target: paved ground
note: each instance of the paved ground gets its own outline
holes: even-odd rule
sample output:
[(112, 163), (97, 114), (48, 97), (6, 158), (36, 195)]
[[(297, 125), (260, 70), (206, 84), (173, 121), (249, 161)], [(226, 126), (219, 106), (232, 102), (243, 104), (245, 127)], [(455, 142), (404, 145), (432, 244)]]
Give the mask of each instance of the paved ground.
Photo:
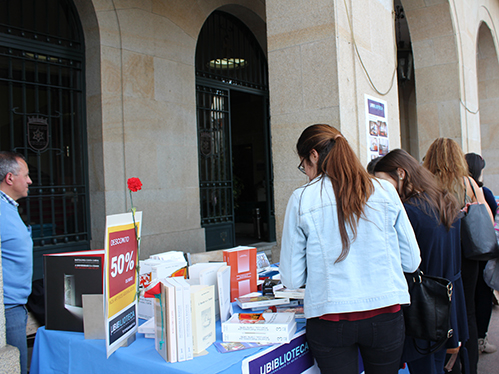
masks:
[[(478, 374), (495, 374), (499, 373), (499, 349), (497, 352), (489, 354), (481, 354), (479, 358), (478, 367)], [(488, 332), (488, 340), (493, 344), (499, 347), (499, 306), (494, 306)]]

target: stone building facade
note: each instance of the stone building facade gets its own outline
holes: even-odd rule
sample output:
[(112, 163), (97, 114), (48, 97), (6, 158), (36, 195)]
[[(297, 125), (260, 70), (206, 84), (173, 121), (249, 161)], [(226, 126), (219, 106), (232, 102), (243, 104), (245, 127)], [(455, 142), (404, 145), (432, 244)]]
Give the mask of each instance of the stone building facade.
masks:
[[(27, 221), (41, 226), (41, 238), (37, 239), (38, 268), (42, 252), (104, 247), (105, 216), (130, 210), (126, 180), (134, 175), (142, 180), (143, 189), (134, 195), (134, 203), (144, 214), (141, 258), (163, 251), (201, 252), (246, 243), (240, 233), (246, 223), (256, 241), (274, 244), (273, 261), (279, 260), (279, 241), (286, 204), (292, 190), (306, 181), (296, 169), (298, 160), (293, 146), (302, 130), (312, 123), (328, 123), (340, 129), (365, 164), (369, 160), (366, 95), (386, 103), (386, 120), (389, 136), (389, 149), (402, 147), (420, 160), (435, 137), (445, 136), (457, 140), (465, 152), (478, 152), (486, 158), (485, 185), (499, 192), (499, 78), (498, 51), (499, 2), (495, 0), (336, 0), (330, 1), (240, 0), (37, 0), (36, 9), (4, 9), (4, 14), (13, 13), (0, 21), (1, 69), (37, 74), (43, 64), (50, 65), (49, 71), (74, 71), (72, 56), (80, 64), (81, 86), (74, 88), (76, 106), (62, 110), (38, 103), (48, 99), (26, 99), (27, 104), (15, 104), (17, 86), (22, 97), (24, 87), (31, 87), (13, 74), (0, 88), (4, 108), (0, 115), (0, 148), (13, 148), (26, 154), (31, 168), (40, 177), (34, 183), (31, 203), (55, 214), (46, 218), (34, 215), (35, 205), (25, 206)], [(51, 126), (79, 126), (80, 136), (73, 136), (70, 145), (61, 140), (55, 148), (57, 130), (52, 129), (49, 145), (26, 142), (37, 115)], [(74, 194), (59, 205), (43, 205), (44, 186), (55, 191), (47, 199), (69, 194), (64, 184), (69, 175), (56, 175), (63, 157), (71, 158), (75, 151), (81, 155), (73, 168), (82, 173), (77, 182), (66, 183)], [(35, 30), (36, 17), (52, 17), (50, 10), (59, 7), (68, 15), (63, 19), (76, 30), (53, 45), (61, 30)], [(248, 50), (252, 49), (260, 73), (232, 76), (229, 69), (254, 69)], [(57, 219), (60, 210), (78, 224), (66, 225)], [(68, 209), (68, 200), (76, 207), (77, 193), (82, 204), (78, 211)], [(28, 121), (28, 129), (22, 136), (12, 135)], [(209, 129), (203, 128), (203, 115), (208, 116)], [(207, 106), (202, 104), (204, 96), (211, 100)], [(73, 37), (65, 50), (58, 49)], [(216, 13), (220, 20), (209, 24)], [(59, 150), (49, 157), (51, 147)], [(13, 7), (16, 0), (3, 2)], [(222, 69), (223, 62), (234, 65)]]

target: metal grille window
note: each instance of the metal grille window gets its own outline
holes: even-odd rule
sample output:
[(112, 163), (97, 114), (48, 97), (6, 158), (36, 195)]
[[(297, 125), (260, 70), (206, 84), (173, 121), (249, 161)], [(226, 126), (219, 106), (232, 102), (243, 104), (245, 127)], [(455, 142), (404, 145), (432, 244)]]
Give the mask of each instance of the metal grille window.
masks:
[(196, 58), (196, 73), (198, 77), (213, 79), (226, 83), (263, 90), (268, 90), (266, 60), (262, 50), (255, 39), (245, 25), (235, 17), (223, 12), (215, 11), (206, 21), (200, 33), (197, 45)]
[(64, 0), (2, 1), (0, 8), (0, 96), (5, 99), (0, 101), (0, 149), (17, 151), (26, 157), (33, 183), (30, 188), (28, 197), (19, 201), (21, 215), (27, 224), (31, 224), (34, 243), (34, 279), (41, 277), (41, 255), (45, 253), (89, 248), (88, 180), (86, 172), (86, 130), (84, 112), (84, 56), (80, 28), (72, 4)]

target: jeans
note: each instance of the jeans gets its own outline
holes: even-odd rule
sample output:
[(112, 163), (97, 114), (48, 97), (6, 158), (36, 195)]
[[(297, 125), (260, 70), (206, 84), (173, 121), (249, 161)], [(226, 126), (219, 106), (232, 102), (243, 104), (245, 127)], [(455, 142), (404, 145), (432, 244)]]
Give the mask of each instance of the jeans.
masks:
[(341, 321), (337, 322), (322, 320), (318, 318), (307, 319), (306, 334), (309, 347), (322, 373), (341, 374), (358, 374), (358, 355), (360, 351), (366, 374), (398, 374), (405, 336), (405, 326), (402, 311), (383, 314), (370, 318), (357, 321)]
[(28, 355), (26, 335), (27, 311), (26, 307), (23, 305), (18, 305), (11, 308), (5, 309), (6, 327), (6, 340), (7, 344), (19, 348), (20, 354), (21, 374), (27, 374)]

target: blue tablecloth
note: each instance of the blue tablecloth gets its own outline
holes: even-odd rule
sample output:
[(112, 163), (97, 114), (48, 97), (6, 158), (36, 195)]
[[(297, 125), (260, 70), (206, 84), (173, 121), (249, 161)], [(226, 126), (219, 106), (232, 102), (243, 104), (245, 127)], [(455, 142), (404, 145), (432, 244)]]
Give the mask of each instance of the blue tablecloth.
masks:
[[(42, 327), (37, 331), (32, 357), (30, 374), (48, 374), (52, 373), (69, 374), (86, 374), (90, 373), (121, 374), (129, 373), (133, 374), (145, 372), (152, 373), (171, 373), (175, 374), (194, 373), (198, 374), (221, 373), (241, 373), (241, 363), (244, 358), (250, 356), (267, 347), (249, 349), (221, 354), (213, 344), (208, 349), (209, 355), (196, 357), (192, 360), (174, 363), (167, 363), (156, 351), (154, 345), (154, 339), (146, 339), (143, 334), (137, 333), (136, 341), (126, 347), (121, 347), (107, 359), (104, 340), (85, 340), (83, 333), (49, 330)], [(222, 341), (220, 322), (217, 322), (217, 341)]]
[[(192, 360), (174, 363), (167, 363), (156, 351), (154, 345), (154, 339), (146, 339), (143, 334), (137, 333), (136, 341), (126, 347), (121, 347), (107, 359), (104, 340), (84, 340), (84, 333), (50, 330), (40, 327), (37, 332), (32, 355), (30, 374), (77, 374), (100, 373), (108, 374), (165, 373), (171, 374), (200, 373), (204, 374), (219, 373), (227, 374), (241, 373), (241, 366), (243, 359), (269, 347), (254, 348), (226, 353), (219, 353), (214, 345), (208, 347), (208, 355), (196, 357)], [(222, 341), (221, 326), (218, 320), (217, 325), (217, 341)], [(299, 320), (299, 329), (304, 328), (304, 320)], [(410, 373), (407, 369), (401, 371), (398, 373)]]

